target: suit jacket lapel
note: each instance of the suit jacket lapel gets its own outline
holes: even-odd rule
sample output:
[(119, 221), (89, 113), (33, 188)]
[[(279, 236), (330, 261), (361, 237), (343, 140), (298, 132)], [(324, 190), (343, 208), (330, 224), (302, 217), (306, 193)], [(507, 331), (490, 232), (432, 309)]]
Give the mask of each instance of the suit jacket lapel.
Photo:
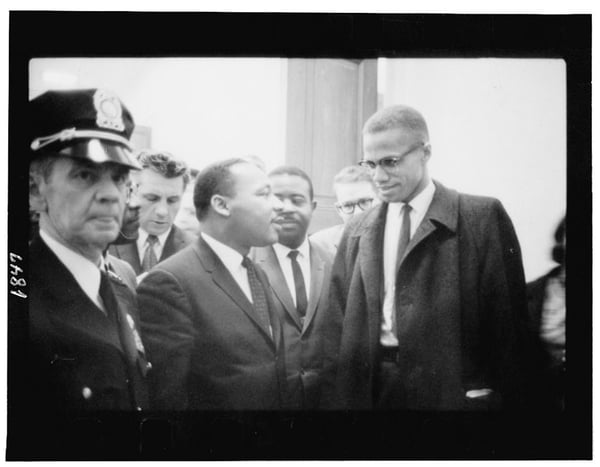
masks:
[(323, 286), (324, 273), (325, 263), (312, 245), (310, 247), (310, 265), (311, 269), (310, 296), (308, 302), (306, 317), (304, 321), (303, 332), (307, 329), (315, 314), (320, 298)]
[(259, 266), (263, 268), (269, 279), (269, 283), (274, 293), (281, 303), (284, 309), (292, 319), (300, 331), (302, 326), (293, 301), (292, 295), (286, 282), (280, 265), (274, 250), (272, 246), (266, 248), (256, 249), (256, 261)]
[(178, 251), (179, 244), (181, 240), (178, 229), (173, 224), (171, 230), (165, 242), (159, 262), (162, 261), (171, 256)]
[[(375, 284), (370, 287), (365, 287), (367, 310), (369, 310), (369, 332), (371, 336), (377, 336), (376, 343), (378, 344), (379, 340), (383, 292), (384, 288), (383, 263), (383, 245), (385, 225), (387, 209), (387, 203), (383, 203), (368, 212), (363, 219), (361, 226), (356, 235), (360, 236), (359, 241), (359, 260), (362, 276), (366, 284)], [(375, 342), (372, 338), (371, 343)]]
[(117, 257), (129, 263), (132, 267), (137, 276), (143, 272), (142, 269), (136, 242), (120, 245), (113, 245), (115, 254)]
[(263, 326), (255, 312), (253, 306), (230, 273), (207, 243), (200, 237), (193, 247), (202, 265), (211, 276), (214, 283), (226, 293), (232, 300), (256, 325), (273, 345), (273, 340), (269, 332)]

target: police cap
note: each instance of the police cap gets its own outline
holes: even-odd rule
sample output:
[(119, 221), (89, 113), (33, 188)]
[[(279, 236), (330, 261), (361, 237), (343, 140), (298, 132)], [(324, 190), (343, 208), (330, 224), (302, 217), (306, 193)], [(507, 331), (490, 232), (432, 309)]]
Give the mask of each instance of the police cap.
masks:
[(132, 149), (129, 142), (134, 126), (132, 115), (115, 94), (103, 89), (83, 89), (85, 90), (48, 91), (33, 99), (29, 103), (30, 154), (32, 159), (42, 156), (60, 156), (87, 159), (96, 163), (113, 162), (136, 169), (140, 168), (132, 154)]

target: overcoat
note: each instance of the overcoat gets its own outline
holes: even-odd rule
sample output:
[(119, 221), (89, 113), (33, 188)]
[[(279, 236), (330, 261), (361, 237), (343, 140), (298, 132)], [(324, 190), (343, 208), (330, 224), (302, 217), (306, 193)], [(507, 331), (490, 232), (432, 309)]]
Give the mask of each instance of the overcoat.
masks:
[[(187, 246), (195, 240), (192, 235), (180, 229), (174, 223), (167, 238), (160, 257), (157, 262), (163, 261)], [(109, 253), (114, 256), (129, 263), (132, 267), (136, 275), (142, 274), (143, 272), (136, 242), (117, 245), (111, 245), (109, 249)]]
[[(525, 400), (526, 304), (525, 285), (520, 248), (512, 223), (500, 202), (492, 198), (460, 194), (435, 181), (436, 190), (428, 211), (411, 239), (397, 273), (396, 290), (397, 328), (399, 347), (399, 366), (404, 376), (402, 389), (406, 409), (427, 410), (461, 410), (494, 409), (524, 404)], [(371, 409), (378, 361), (383, 295), (383, 236), (388, 203), (384, 203), (352, 219), (344, 234), (333, 266), (330, 305), (341, 326), (339, 348), (333, 347), (327, 350), (337, 357), (338, 366), (331, 403), (338, 408)], [(477, 389), (492, 390), (486, 397), (471, 397)]]
[(310, 242), (310, 266), (311, 270), (310, 293), (305, 317), (301, 319), (298, 314), (277, 257), (272, 246), (253, 249), (252, 255), (257, 264), (264, 270), (269, 280), (275, 299), (275, 307), (283, 324), (287, 378), (291, 409), (316, 409), (319, 404), (321, 385), (323, 374), (326, 370), (324, 366), (324, 330), (328, 315), (327, 301), (328, 297), (332, 258), (326, 251)]
[(151, 399), (153, 407), (159, 410), (274, 410), (283, 408), (286, 403), (284, 350), (281, 323), (275, 310), (267, 279), (263, 272), (257, 267), (257, 274), (267, 292), (272, 332), (264, 327), (250, 302), (222, 262), (206, 242), (200, 236), (197, 241), (152, 269), (137, 288), (143, 330), (149, 355), (153, 365), (153, 377), (150, 382)]
[(28, 363), (31, 373), (38, 382), (28, 389), (34, 393), (33, 400), (53, 411), (138, 410), (147, 407), (147, 395), (146, 375), (150, 367), (142, 345), (138, 342), (140, 325), (134, 293), (119, 276), (111, 272), (109, 276), (118, 307), (115, 316), (108, 316), (92, 302), (79, 286), (69, 270), (38, 236), (30, 244), (30, 258), (35, 261), (35, 267), (31, 269), (29, 305), (29, 348)]

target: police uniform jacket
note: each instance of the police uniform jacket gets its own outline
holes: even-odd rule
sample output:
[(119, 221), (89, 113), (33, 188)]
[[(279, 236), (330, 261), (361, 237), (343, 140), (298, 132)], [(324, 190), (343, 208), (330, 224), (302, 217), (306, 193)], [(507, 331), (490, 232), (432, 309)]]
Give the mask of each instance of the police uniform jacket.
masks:
[(29, 319), (29, 361), (32, 379), (29, 389), (33, 394), (34, 402), (47, 409), (62, 411), (116, 410), (123, 411), (140, 410), (147, 405), (147, 389), (145, 379), (149, 366), (137, 337), (132, 329), (140, 330), (134, 292), (115, 274), (109, 274), (110, 279), (118, 307), (115, 314), (106, 315), (88, 298), (69, 271), (38, 235), (30, 245), (30, 257), (35, 259), (35, 265), (30, 274)]

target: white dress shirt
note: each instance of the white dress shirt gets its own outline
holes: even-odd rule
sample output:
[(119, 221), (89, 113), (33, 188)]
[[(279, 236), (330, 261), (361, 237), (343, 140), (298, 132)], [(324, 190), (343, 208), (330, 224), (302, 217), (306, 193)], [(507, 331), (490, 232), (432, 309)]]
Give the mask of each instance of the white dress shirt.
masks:
[[(380, 343), (384, 346), (398, 346), (398, 341), (392, 329), (392, 319), (395, 309), (396, 264), (399, 238), (402, 227), (402, 208), (405, 203), (389, 203), (386, 218), (384, 234), (383, 254), (384, 272), (384, 296)], [(410, 216), (411, 227), (410, 234), (411, 239), (425, 216), (433, 198), (435, 190), (435, 184), (430, 180), (426, 187), (412, 200), (407, 204), (411, 207)]]
[(95, 264), (87, 258), (74, 251), (57, 241), (40, 228), (40, 236), (48, 247), (60, 260), (74, 277), (77, 283), (83, 291), (90, 299), (93, 303), (103, 311), (105, 311), (99, 293), (101, 277), (100, 264)]
[[(289, 253), (292, 249), (277, 242), (273, 247), (283, 273), (287, 286), (291, 293), (294, 304), (297, 307), (296, 291), (291, 260), (288, 256)], [(297, 259), (304, 279), (307, 301), (310, 296), (310, 283), (311, 279), (310, 262), (310, 246), (307, 238), (305, 238), (304, 242), (297, 248), (298, 252)]]
[[(142, 262), (145, 255), (146, 249), (148, 246), (147, 241), (149, 233), (144, 230), (140, 228), (138, 237), (136, 241), (140, 263)], [(154, 250), (157, 260), (160, 260), (164, 247), (166, 241), (171, 231), (172, 227), (170, 227), (167, 231), (162, 234), (157, 236), (158, 240), (153, 246)]]
[(250, 285), (248, 279), (247, 270), (242, 265), (243, 256), (239, 252), (217, 240), (203, 232), (199, 232), (202, 237), (220, 259), (226, 268), (231, 274), (238, 285), (251, 303), (253, 303)]

